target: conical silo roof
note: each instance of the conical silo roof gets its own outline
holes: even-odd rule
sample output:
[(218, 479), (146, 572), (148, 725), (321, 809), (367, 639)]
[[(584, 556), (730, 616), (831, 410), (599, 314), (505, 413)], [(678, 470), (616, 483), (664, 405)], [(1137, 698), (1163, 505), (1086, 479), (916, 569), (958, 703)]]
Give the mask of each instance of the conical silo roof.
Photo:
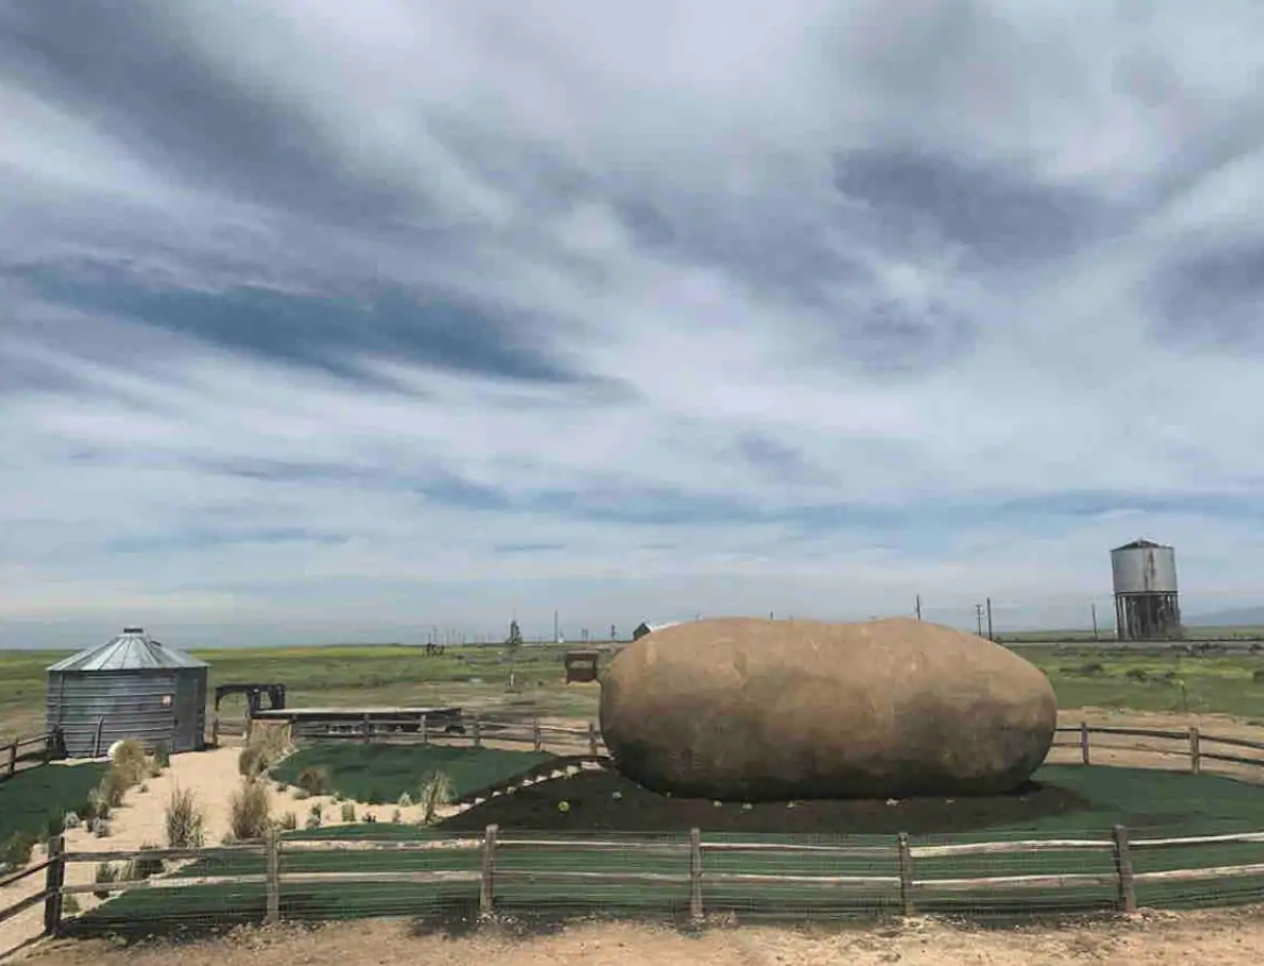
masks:
[(66, 658), (48, 667), (48, 672), (85, 672), (132, 671), (189, 668), (207, 668), (208, 664), (182, 651), (165, 645), (148, 637), (141, 627), (129, 627), (104, 645), (93, 647)]

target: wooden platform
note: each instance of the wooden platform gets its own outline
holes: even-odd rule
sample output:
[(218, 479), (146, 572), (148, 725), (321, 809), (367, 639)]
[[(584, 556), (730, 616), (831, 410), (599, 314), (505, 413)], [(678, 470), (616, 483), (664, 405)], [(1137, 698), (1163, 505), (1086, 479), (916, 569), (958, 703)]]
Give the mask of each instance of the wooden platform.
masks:
[(326, 708), (292, 707), (276, 710), (259, 710), (251, 716), (254, 721), (281, 721), (289, 723), (295, 736), (309, 736), (346, 734), (405, 733), (421, 731), (423, 720), (427, 731), (434, 733), (464, 733), (465, 729), (461, 707), (336, 707)]

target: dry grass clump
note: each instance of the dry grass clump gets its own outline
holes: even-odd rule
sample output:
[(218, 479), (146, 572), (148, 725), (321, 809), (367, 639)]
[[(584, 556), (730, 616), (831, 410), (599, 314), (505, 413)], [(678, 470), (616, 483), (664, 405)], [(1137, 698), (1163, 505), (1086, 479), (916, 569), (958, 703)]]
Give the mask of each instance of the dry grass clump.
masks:
[(422, 808), (423, 814), (422, 823), (429, 825), (435, 821), (437, 811), (440, 806), (450, 804), (454, 799), (454, 786), (449, 776), (441, 771), (435, 771), (428, 776), (419, 793), (418, 803)]
[(314, 796), (328, 794), (331, 787), (331, 780), (328, 771), (321, 767), (312, 766), (303, 769), (298, 776), (296, 782), (297, 786), (309, 795)]
[(138, 784), (147, 776), (149, 769), (149, 761), (144, 744), (138, 739), (130, 738), (122, 741), (113, 749), (111, 771), (117, 772), (120, 780), (125, 783), (125, 788)]
[(245, 841), (263, 838), (270, 828), (270, 803), (266, 783), (253, 778), (245, 778), (239, 787), (233, 792), (230, 802), (230, 831), (236, 841)]
[(167, 844), (171, 848), (201, 848), (205, 840), (205, 815), (192, 791), (177, 789), (172, 792), (165, 814)]
[(285, 757), (292, 748), (291, 734), (289, 725), (284, 723), (255, 722), (249, 742), (241, 751), (238, 761), (239, 772), (244, 777), (250, 779), (262, 776), (266, 771)]

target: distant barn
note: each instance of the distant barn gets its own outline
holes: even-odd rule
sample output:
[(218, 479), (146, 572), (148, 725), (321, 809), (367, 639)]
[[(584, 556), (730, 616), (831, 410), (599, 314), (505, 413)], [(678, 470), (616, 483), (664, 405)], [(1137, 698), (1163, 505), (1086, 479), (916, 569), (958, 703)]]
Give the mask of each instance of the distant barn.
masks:
[(632, 640), (637, 640), (655, 631), (664, 629), (682, 623), (681, 621), (671, 621), (673, 622), (652, 623), (642, 623), (635, 628), (632, 635)]
[(62, 729), (69, 757), (101, 757), (113, 742), (130, 738), (140, 739), (149, 750), (161, 746), (174, 753), (204, 749), (209, 664), (148, 637), (141, 627), (130, 627), (105, 644), (81, 652), (47, 667), (46, 730)]

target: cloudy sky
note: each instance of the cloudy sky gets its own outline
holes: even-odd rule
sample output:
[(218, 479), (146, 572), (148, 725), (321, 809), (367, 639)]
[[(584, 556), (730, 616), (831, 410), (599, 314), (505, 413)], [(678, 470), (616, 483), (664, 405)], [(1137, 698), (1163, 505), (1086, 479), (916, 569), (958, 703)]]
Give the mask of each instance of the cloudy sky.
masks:
[(501, 635), (515, 612), (529, 634), (551, 630), (555, 606), (569, 638), (654, 619), (740, 613), (852, 618), (910, 612), (918, 592), (931, 619), (973, 625), (975, 603), (991, 595), (1000, 626), (1087, 626), (1091, 602), (1109, 612), (1109, 547), (1142, 536), (1176, 545), (1186, 613), (1259, 604), (1264, 582), (1264, 4), (1016, 0), (689, 0), (416, 3), (409, 0), (161, 0), (121, 3), (0, 0), (0, 647), (93, 642), (134, 621), (183, 644), (425, 638), (432, 626)]

